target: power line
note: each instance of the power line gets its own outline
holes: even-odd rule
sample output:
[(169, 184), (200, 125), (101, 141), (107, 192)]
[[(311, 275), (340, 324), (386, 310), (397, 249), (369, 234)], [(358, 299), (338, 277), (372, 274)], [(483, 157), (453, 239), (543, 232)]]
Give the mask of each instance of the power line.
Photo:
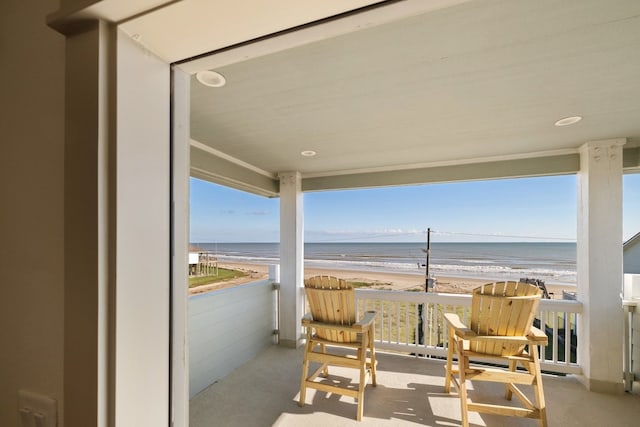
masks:
[[(520, 235), (493, 233), (474, 233), (464, 232), (442, 231), (431, 229), (432, 234), (443, 236), (460, 236), (481, 237), (502, 238), (525, 239), (543, 240), (548, 241), (548, 240), (567, 241), (571, 242), (576, 240), (576, 238), (549, 236), (542, 236)], [(368, 234), (365, 232), (360, 233), (356, 236), (318, 240), (317, 243), (328, 242), (366, 240), (377, 238), (381, 238), (398, 237), (414, 235), (427, 235), (427, 230), (416, 231), (397, 233), (376, 233)]]
[(451, 232), (447, 231), (438, 231), (432, 230), (432, 234), (433, 233), (440, 235), (458, 235), (463, 236), (486, 237), (511, 238), (533, 239), (546, 240), (554, 240), (573, 241), (577, 240), (575, 238), (563, 237), (540, 236), (518, 235), (514, 235), (495, 233), (491, 234), (479, 233)]
[(368, 234), (365, 232), (363, 232), (357, 236), (338, 238), (329, 239), (325, 240), (318, 240), (317, 243), (328, 242), (345, 241), (356, 240), (377, 238), (384, 237), (388, 237), (405, 236), (421, 234), (426, 234), (426, 231), (411, 231), (413, 232), (393, 233), (382, 233)]

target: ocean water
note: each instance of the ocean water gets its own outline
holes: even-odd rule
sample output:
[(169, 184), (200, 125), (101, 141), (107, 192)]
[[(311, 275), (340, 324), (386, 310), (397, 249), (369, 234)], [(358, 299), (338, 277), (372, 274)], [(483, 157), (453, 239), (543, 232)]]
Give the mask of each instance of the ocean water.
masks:
[[(547, 283), (576, 285), (576, 244), (563, 242), (489, 243), (431, 243), (429, 272), (432, 277), (444, 276), (469, 277), (496, 280), (517, 280), (524, 277), (540, 279)], [(304, 243), (305, 266), (337, 269), (388, 272), (399, 272), (425, 276), (425, 243), (351, 243)], [(216, 253), (219, 260), (234, 262), (248, 262), (262, 264), (273, 264), (279, 262), (279, 243), (192, 243), (199, 247)]]

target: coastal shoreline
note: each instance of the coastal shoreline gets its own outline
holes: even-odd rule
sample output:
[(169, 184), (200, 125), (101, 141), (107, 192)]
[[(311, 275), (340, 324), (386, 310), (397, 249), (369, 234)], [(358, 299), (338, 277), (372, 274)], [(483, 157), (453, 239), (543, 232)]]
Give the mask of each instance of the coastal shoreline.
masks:
[[(398, 272), (380, 272), (363, 270), (310, 267), (305, 267), (305, 278), (320, 275), (336, 276), (351, 282), (364, 282), (375, 283), (370, 289), (378, 289), (404, 291), (415, 290), (424, 290), (425, 282), (424, 276), (414, 274)], [(248, 274), (244, 277), (190, 289), (190, 294), (196, 294), (236, 286), (241, 284), (268, 278), (269, 265), (243, 262), (219, 262), (219, 268), (238, 270)], [(434, 288), (430, 291), (440, 293), (448, 293), (469, 294), (475, 288), (483, 284), (496, 281), (494, 278), (477, 278), (446, 276), (437, 276)], [(577, 286), (568, 284), (545, 284), (553, 299), (562, 299), (562, 291), (575, 292)]]

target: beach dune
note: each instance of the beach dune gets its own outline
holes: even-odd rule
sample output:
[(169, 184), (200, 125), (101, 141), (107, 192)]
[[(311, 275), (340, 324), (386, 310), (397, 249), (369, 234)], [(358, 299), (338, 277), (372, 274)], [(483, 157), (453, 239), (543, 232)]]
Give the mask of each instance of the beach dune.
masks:
[[(305, 267), (305, 278), (318, 275), (327, 275), (339, 277), (352, 282), (361, 282), (374, 283), (371, 289), (379, 289), (405, 291), (412, 290), (424, 290), (426, 277), (413, 274), (334, 269), (327, 268)], [(245, 277), (223, 282), (191, 288), (190, 293), (199, 293), (236, 286), (240, 284), (268, 278), (268, 265), (247, 263), (225, 263), (219, 263), (219, 267), (237, 270), (247, 273)], [(436, 277), (436, 283), (432, 291), (440, 293), (454, 293), (469, 294), (474, 288), (496, 280), (491, 278)], [(553, 299), (562, 299), (562, 291), (575, 291), (577, 287), (569, 285), (546, 284), (547, 288)]]

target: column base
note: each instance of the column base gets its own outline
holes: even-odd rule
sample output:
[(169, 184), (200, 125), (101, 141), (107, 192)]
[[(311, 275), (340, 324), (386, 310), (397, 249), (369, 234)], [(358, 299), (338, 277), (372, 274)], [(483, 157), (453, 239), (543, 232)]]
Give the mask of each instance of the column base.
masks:
[(302, 346), (303, 344), (301, 340), (280, 339), (278, 344), (282, 347), (291, 348), (296, 349)]
[(591, 379), (586, 377), (582, 375), (576, 375), (576, 378), (584, 385), (586, 389), (592, 392), (607, 394), (624, 394), (624, 384), (622, 381), (618, 382), (613, 382)]

